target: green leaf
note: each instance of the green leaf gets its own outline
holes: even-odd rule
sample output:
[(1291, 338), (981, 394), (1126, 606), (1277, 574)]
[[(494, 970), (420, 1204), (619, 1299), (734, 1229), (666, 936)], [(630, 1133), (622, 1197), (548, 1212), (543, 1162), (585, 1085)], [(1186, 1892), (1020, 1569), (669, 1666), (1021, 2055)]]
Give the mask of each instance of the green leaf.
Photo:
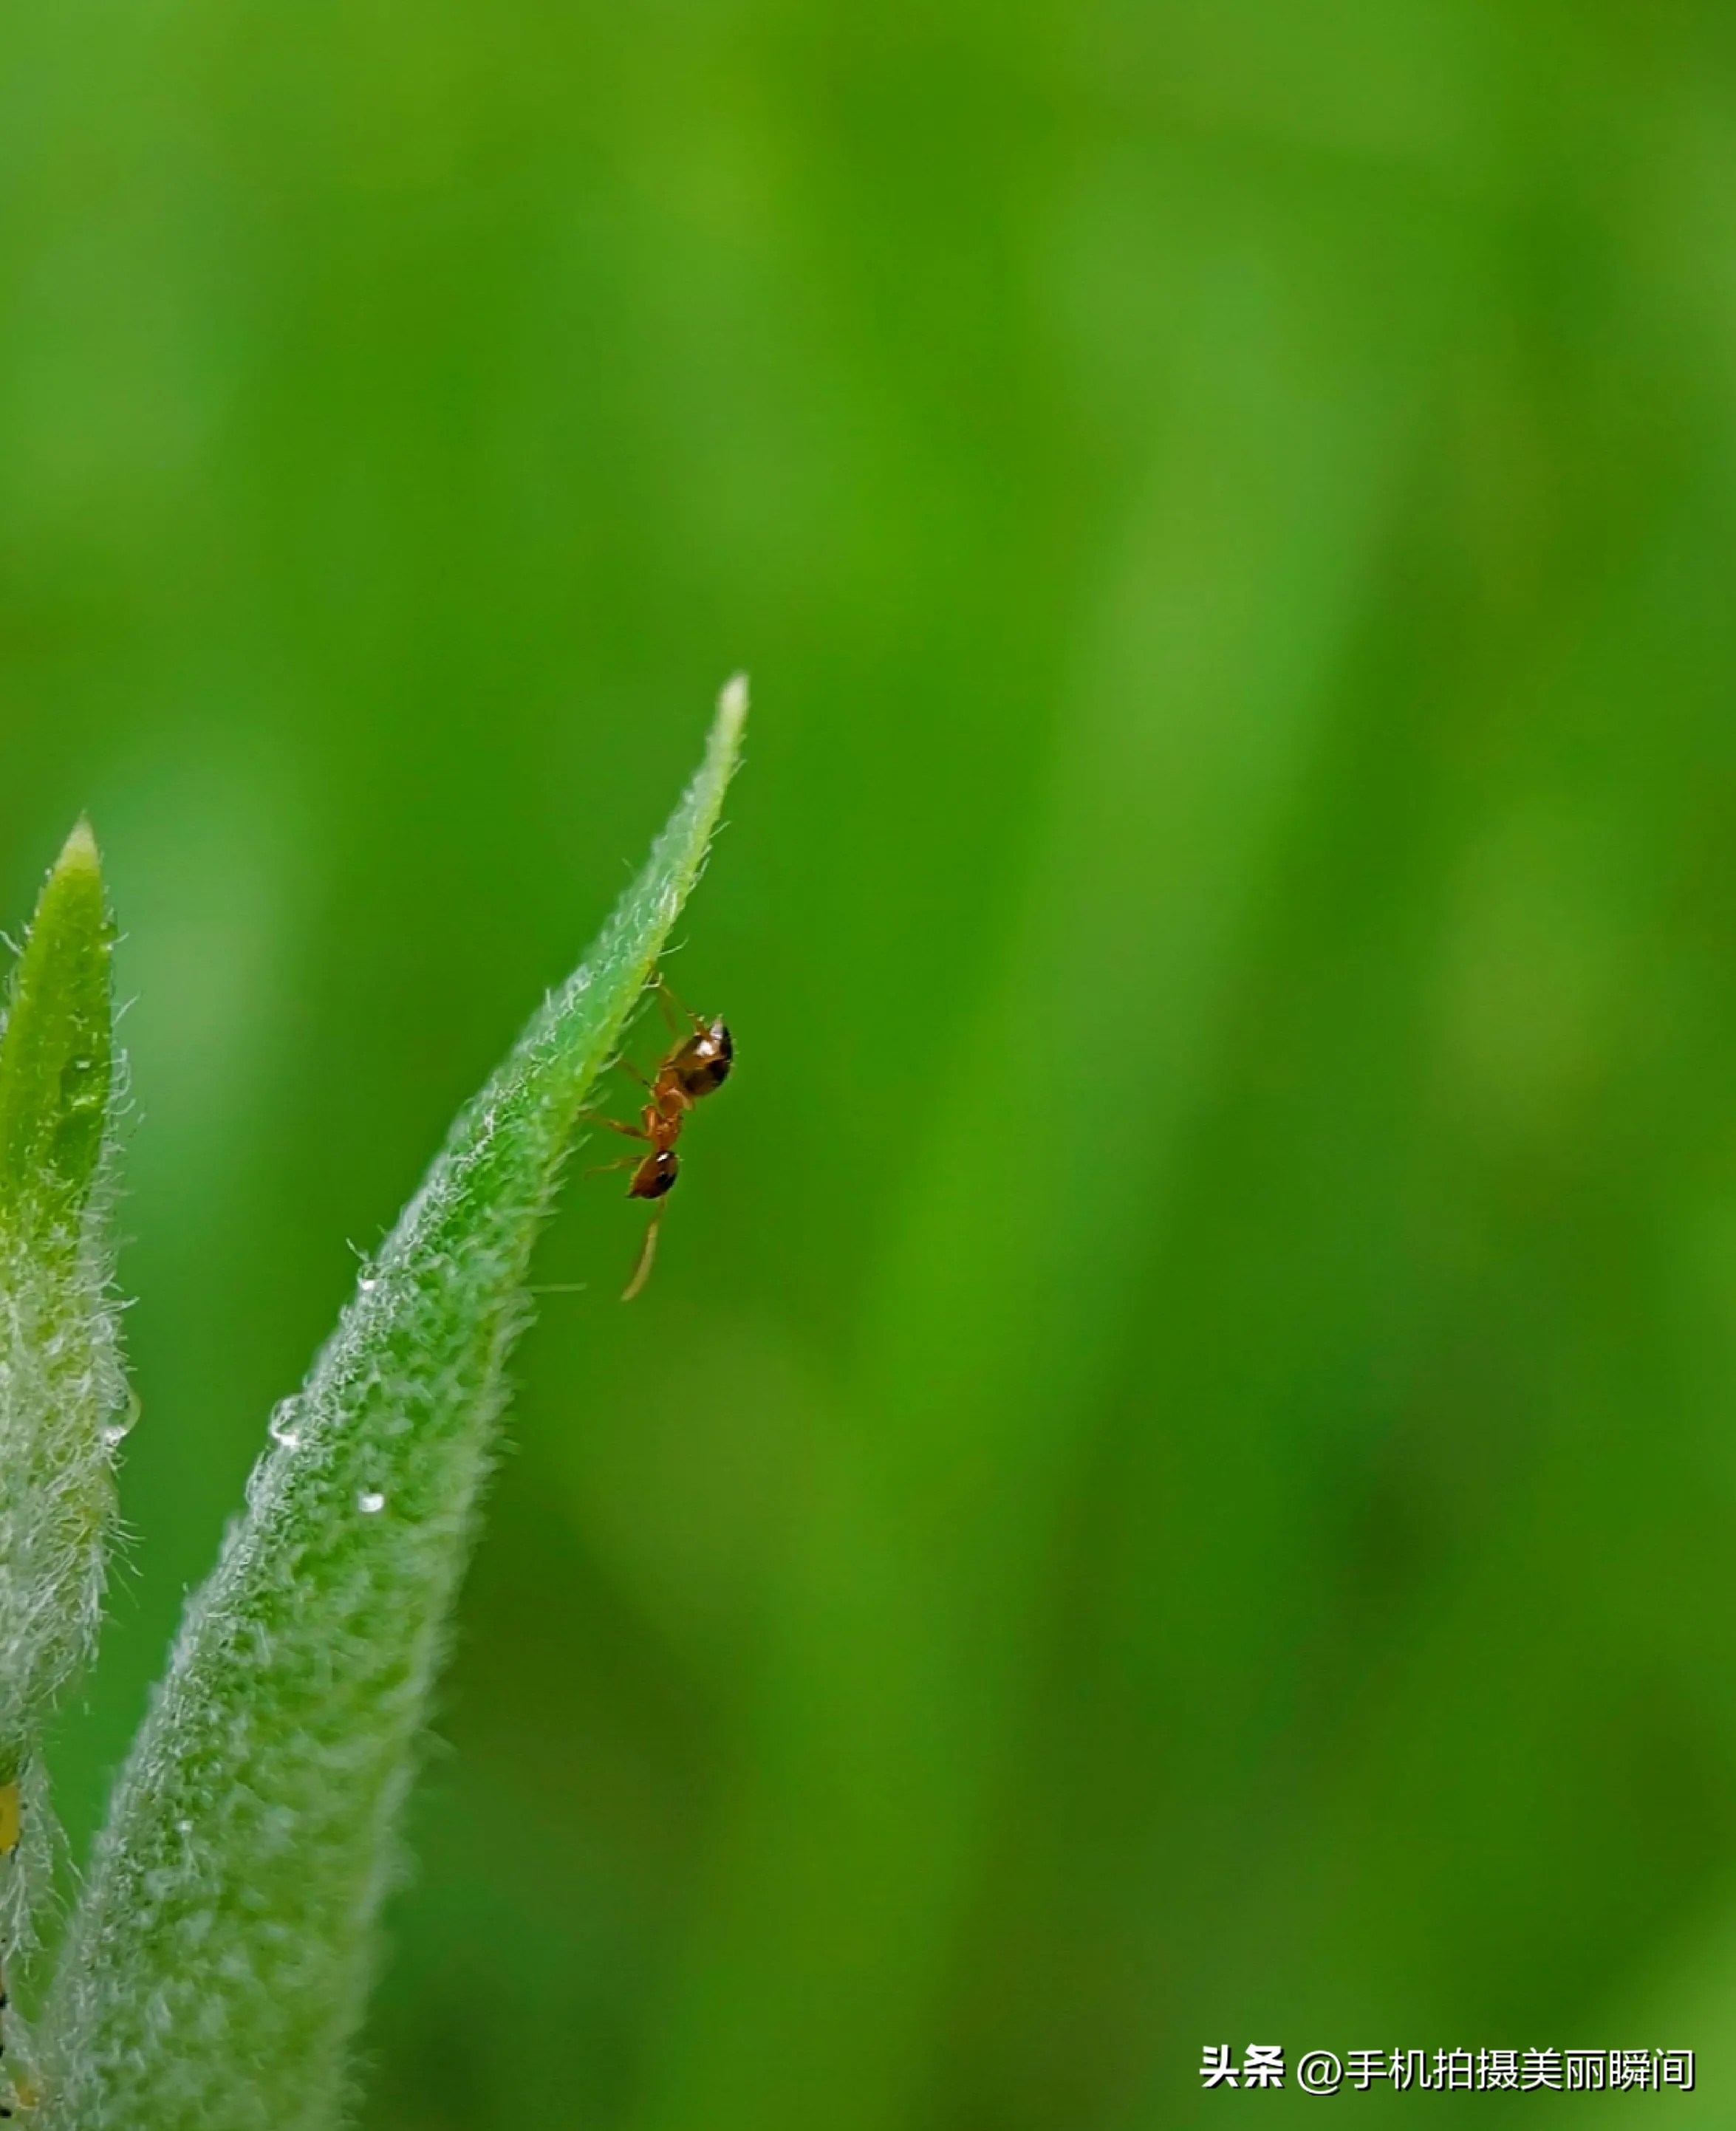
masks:
[(611, 1056), (700, 869), (738, 753), (747, 699), (739, 681), (725, 689), (702, 770), (587, 960), (535, 1017), (502, 1067), (460, 1116), (441, 1155), (359, 1286), (298, 1397), (283, 1406), (213, 1576), (189, 1604), (170, 1668), (118, 1784), (48, 2010), (41, 2124), (66, 2131), (314, 2131), (335, 2121), (346, 2091), (346, 2047), (362, 2013), (377, 1909), (394, 1870), (393, 1826), (407, 1786), (505, 1392), (503, 1362), (523, 1319), (526, 1265), (587, 1088)]
[(95, 842), (81, 821), (50, 873), (12, 978), (0, 1046), (0, 1947), (9, 1958), (32, 1950), (34, 1918), (49, 1889), (52, 1838), (39, 1758), (41, 1735), (55, 1699), (89, 1660), (97, 1635), (113, 1507), (113, 1453), (125, 1396), (113, 1303), (105, 1195), (98, 1187), (105, 1160), (115, 1077), (110, 979), (111, 934)]
[(104, 1140), (113, 1074), (110, 961), (112, 936), (105, 905), (98, 850), (89, 824), (82, 820), (73, 830), (46, 884), (14, 977), (0, 1056), (0, 1226), (36, 1237), (74, 1224), (95, 1180)]

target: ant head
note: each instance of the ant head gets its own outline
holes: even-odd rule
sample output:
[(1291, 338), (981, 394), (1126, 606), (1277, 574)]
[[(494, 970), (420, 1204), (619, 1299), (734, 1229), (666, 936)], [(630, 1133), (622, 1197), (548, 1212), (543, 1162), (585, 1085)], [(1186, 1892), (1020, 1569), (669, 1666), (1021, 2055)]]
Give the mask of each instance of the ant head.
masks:
[(672, 1147), (656, 1148), (640, 1162), (630, 1183), (628, 1196), (650, 1200), (659, 1199), (673, 1187), (679, 1172), (679, 1159)]

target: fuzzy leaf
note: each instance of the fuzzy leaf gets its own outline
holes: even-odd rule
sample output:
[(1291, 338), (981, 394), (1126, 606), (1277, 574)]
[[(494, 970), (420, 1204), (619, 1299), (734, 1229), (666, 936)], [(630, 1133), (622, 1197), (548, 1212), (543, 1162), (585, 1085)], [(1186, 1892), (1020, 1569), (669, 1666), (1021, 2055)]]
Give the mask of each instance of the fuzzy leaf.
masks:
[(89, 1659), (97, 1635), (114, 1504), (113, 1456), (123, 1401), (101, 1175), (105, 1161), (115, 1073), (110, 981), (111, 935), (96, 847), (87, 824), (79, 823), (48, 877), (12, 979), (0, 1051), (0, 1947), (9, 1958), (32, 1950), (35, 1916), (48, 1891), (52, 1841), (39, 1755), (41, 1735), (53, 1702)]
[(462, 1114), (423, 1185), (372, 1263), (296, 1400), (285, 1403), (213, 1576), (190, 1602), (168, 1671), (120, 1780), (48, 2010), (41, 2124), (65, 2131), (323, 2131), (343, 2109), (348, 2042), (362, 2014), (376, 1916), (393, 1870), (393, 1825), (407, 1785), (504, 1395), (503, 1361), (523, 1319), (526, 1263), (587, 1089), (612, 1051), (699, 870), (738, 752), (746, 693), (740, 682), (725, 690), (703, 769), (588, 960), (535, 1016), (501, 1069)]
[(56, 1233), (69, 1243), (97, 1174), (104, 1141), (113, 1074), (113, 1042), (110, 972), (112, 933), (106, 911), (98, 850), (89, 823), (80, 821), (70, 835), (46, 884), (14, 977), (0, 1054), (0, 1227), (37, 1238)]

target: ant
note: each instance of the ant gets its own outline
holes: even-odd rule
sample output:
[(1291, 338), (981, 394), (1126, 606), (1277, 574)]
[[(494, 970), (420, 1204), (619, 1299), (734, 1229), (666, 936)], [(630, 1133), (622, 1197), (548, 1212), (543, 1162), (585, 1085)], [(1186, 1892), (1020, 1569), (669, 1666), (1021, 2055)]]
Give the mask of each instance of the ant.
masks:
[[(721, 1017), (707, 1022), (682, 1005), (662, 977), (656, 978), (660, 1006), (677, 1041), (659, 1062), (654, 1076), (649, 1082), (627, 1059), (619, 1061), (640, 1083), (648, 1094), (639, 1125), (628, 1124), (589, 1109), (580, 1113), (626, 1137), (647, 1142), (650, 1152), (587, 1171), (632, 1168), (627, 1195), (656, 1202), (632, 1276), (621, 1299), (631, 1301), (643, 1290), (651, 1271), (663, 1210), (662, 1201), (677, 1180), (679, 1164), (674, 1147), (688, 1113), (702, 1098), (715, 1091), (729, 1076), (734, 1059), (731, 1032)], [(692, 1023), (692, 1033), (683, 1033), (676, 1009)]]

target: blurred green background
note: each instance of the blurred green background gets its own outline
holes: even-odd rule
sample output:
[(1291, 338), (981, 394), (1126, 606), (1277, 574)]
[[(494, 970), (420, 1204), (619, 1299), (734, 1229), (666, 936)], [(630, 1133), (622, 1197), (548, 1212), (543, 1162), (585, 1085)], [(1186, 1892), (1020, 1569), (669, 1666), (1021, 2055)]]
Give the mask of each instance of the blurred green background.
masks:
[[(737, 1030), (740, 1072), (702, 1118), (645, 1300), (616, 1304), (641, 1229), (614, 1180), (572, 1180), (460, 1628), (366, 2051), (368, 2131), (1134, 2131), (1317, 2107), (1201, 2091), (1202, 2046), (1697, 2047), (1695, 2097), (1430, 2100), (1482, 2121), (1736, 2121), (1736, 19), (1712, 0), (15, 0), (0, 33), (0, 898), (14, 926), (76, 811), (94, 812), (122, 919), (136, 1106), (122, 1262), (142, 1416), (123, 1475), (132, 1544), (97, 1678), (64, 1722), (56, 1774), (79, 1843), (264, 1433), (457, 1106), (586, 942), (679, 788), (725, 673), (755, 676), (749, 765), (671, 975)], [(1375, 2093), (1336, 2105), (1382, 2124), (1426, 2105)]]

